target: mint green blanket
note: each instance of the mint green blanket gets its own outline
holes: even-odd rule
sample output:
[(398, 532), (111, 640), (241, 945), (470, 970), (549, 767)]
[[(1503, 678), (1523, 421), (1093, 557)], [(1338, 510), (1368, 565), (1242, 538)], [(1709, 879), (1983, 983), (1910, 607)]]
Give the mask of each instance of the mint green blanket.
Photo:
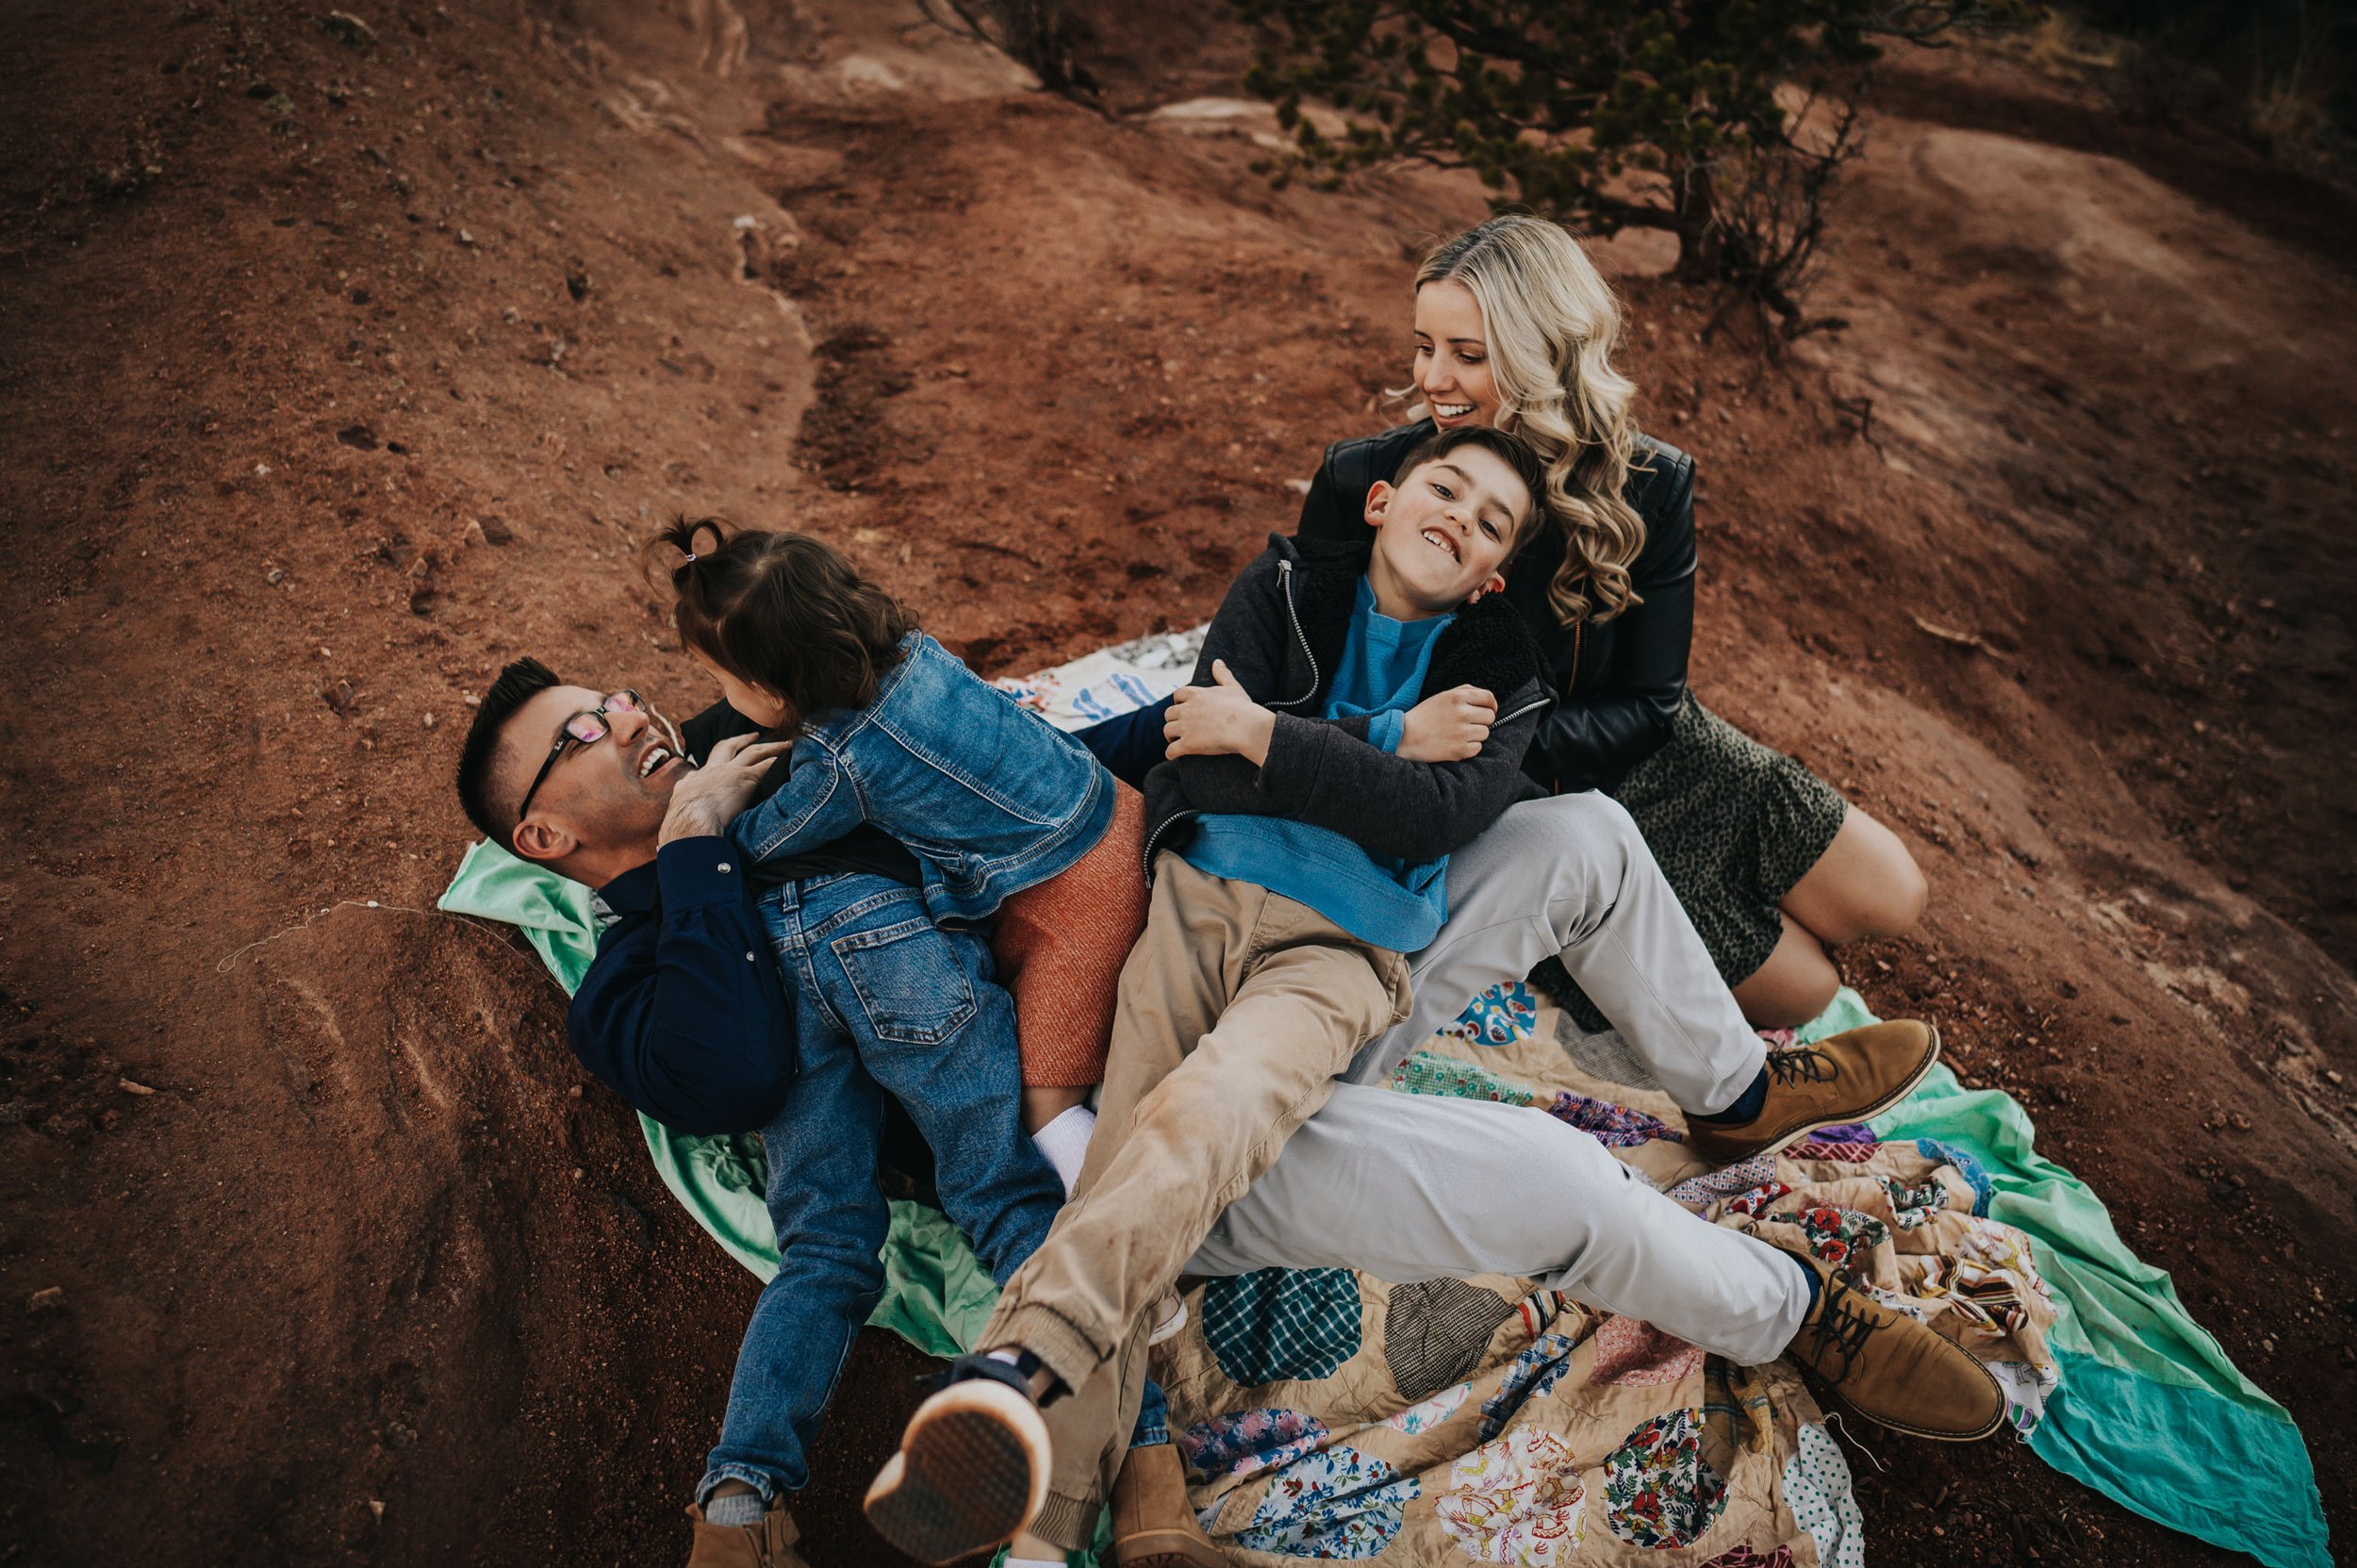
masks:
[[(1872, 1125), (1882, 1138), (1931, 1139), (1973, 1154), (1991, 1184), (1985, 1213), (2035, 1239), (2037, 1265), (2064, 1311), (2049, 1341), (2064, 1378), (2029, 1441), (2041, 1459), (2136, 1512), (2212, 1543), (2248, 1553), (2271, 1568), (2329, 1568), (2328, 1533), (2309, 1453), (2288, 1412), (2238, 1372), (2214, 1337), (2190, 1318), (2167, 1274), (2141, 1262), (2122, 1244), (2102, 1201), (2081, 1180), (2034, 1150), (2034, 1124), (2020, 1104), (1999, 1090), (1966, 1090), (1942, 1065), (1912, 1097)], [(1854, 1009), (1854, 1017), (1810, 1025), (1811, 1037), (1869, 1017), (1854, 993), (1843, 990), (1832, 1014)]]
[[(2119, 1240), (2101, 1201), (2078, 1178), (2035, 1152), (2031, 1121), (2019, 1103), (1998, 1091), (1967, 1091), (1943, 1065), (1913, 1097), (1873, 1125), (1879, 1137), (1934, 1139), (1970, 1153), (1990, 1183), (1986, 1213), (2029, 1234), (2038, 1245), (2037, 1263), (2065, 1310), (2052, 1340), (2065, 1377), (2030, 1440), (2042, 1460), (2145, 1516), (2278, 1568), (2329, 1568), (2326, 1527), (2308, 1454), (2287, 1413), (2236, 1371), (2212, 1336), (2187, 1315), (2166, 1274), (2141, 1263)], [(887, 1290), (871, 1321), (942, 1357), (965, 1346), (988, 1314), (996, 1291), (960, 1235), (936, 1210), (897, 1200), (884, 1252)], [(776, 1246), (762, 1197), (764, 1157), (756, 1137), (685, 1137), (640, 1116), (654, 1166), (679, 1200), (728, 1252), (766, 1280), (776, 1269)], [(519, 926), (569, 995), (595, 952), (596, 930), (587, 891), (484, 842), (469, 851), (439, 907)], [(1859, 997), (1845, 988), (1826, 1014), (1801, 1033), (1808, 1040), (1872, 1020)]]

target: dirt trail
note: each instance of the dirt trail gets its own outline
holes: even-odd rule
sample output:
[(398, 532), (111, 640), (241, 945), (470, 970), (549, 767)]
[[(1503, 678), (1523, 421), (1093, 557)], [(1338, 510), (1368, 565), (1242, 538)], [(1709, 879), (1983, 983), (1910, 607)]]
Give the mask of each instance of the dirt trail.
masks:
[[(650, 520), (679, 508), (791, 520), (849, 548), (992, 673), (1204, 617), (1330, 438), (1376, 426), (1402, 368), (1406, 263), (1424, 238), (1479, 216), (1478, 193), (1442, 175), (1395, 175), (1336, 196), (1272, 192), (1245, 170), (1266, 116), (1195, 103), (1228, 91), (1249, 44), (1208, 5), (1096, 20), (1085, 53), (1116, 118), (1030, 93), (1008, 63), (881, 5), (401, 4), (361, 13), (368, 34), (261, 0), (163, 9), (95, 3), (0, 16), (0, 419), (5, 419), (6, 641), (0, 1159), (0, 1561), (111, 1553), (167, 1562), (665, 1560), (754, 1288), (662, 1195), (624, 1111), (572, 1065), (554, 987), (500, 933), (424, 914), (468, 838), (446, 784), (470, 698), (513, 655), (700, 703), (630, 557)], [(2301, 1418), (2336, 1527), (2353, 1529), (2355, 1074), (2349, 649), (2352, 206), (2222, 147), (2127, 126), (2003, 65), (1957, 55), (1904, 62), (1839, 223), (1820, 301), (1853, 323), (1778, 367), (1701, 331), (1708, 302), (1644, 272), (1642, 244), (1620, 244), (1644, 422), (1701, 458), (1705, 569), (1695, 680), (1715, 706), (1814, 766), (1909, 838), (1936, 888), (1921, 936), (1843, 955), (1879, 1010), (1937, 1017), (1966, 1077), (2011, 1089), (2246, 1369)], [(2214, 1560), (1999, 1446), (1954, 1452), (1878, 1443), (1905, 1490), (1856, 1461), (1879, 1561)], [(818, 1568), (882, 1560), (850, 1504), (907, 1398), (914, 1357), (869, 1336), (803, 1512)]]

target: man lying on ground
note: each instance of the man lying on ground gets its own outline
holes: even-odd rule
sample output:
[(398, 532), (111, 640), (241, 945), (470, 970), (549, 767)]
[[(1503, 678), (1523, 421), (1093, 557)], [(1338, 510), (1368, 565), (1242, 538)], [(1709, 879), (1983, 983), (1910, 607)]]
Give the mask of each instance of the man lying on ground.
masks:
[[(612, 919), (569, 1015), (569, 1038), (585, 1065), (651, 1116), (693, 1133), (760, 1129), (770, 1163), (766, 1199), (781, 1258), (746, 1329), (721, 1433), (695, 1495), (691, 1568), (780, 1568), (799, 1562), (787, 1499), (808, 1482), (808, 1453), (851, 1342), (882, 1292), (888, 1212), (877, 1180), (887, 1110), (902, 1108), (928, 1147), (943, 1203), (994, 1279), (1002, 1280), (1042, 1240), (1065, 1192), (1047, 1158), (1020, 1131), (1016, 1003), (991, 980), (992, 959), (977, 935), (935, 927), (923, 902), (920, 865), (899, 842), (865, 828), (765, 857), (757, 872), (722, 834), (783, 778), (783, 744), (742, 735), (711, 744), (712, 765), (695, 770), (683, 741), (628, 689), (598, 698), (525, 659), (505, 668), (480, 709), (460, 767), (460, 793), (476, 826), (522, 855), (594, 886)], [(1109, 963), (1062, 949), (1092, 940), (1083, 930), (1029, 953), (1026, 969), (1053, 982), (1091, 979), (1105, 993), (1144, 913), (1135, 881), (1137, 799), (1083, 751), (958, 668), (934, 647), (932, 657), (1064, 766), (1033, 767), (1105, 825), (1119, 816), (1129, 834), (1102, 834), (1118, 885), (1089, 894), (1093, 920), (1118, 943)], [(1059, 999), (1049, 1028), (1026, 1027), (1022, 1055), (1045, 1033), (1064, 1064), (1086, 1057), (1091, 1081), (1100, 1072), (1111, 1012)], [(1134, 1429), (1140, 1443), (1168, 1444), (1158, 1391), (1150, 1390)], [(1006, 866), (997, 893), (1022, 886), (1038, 863)]]

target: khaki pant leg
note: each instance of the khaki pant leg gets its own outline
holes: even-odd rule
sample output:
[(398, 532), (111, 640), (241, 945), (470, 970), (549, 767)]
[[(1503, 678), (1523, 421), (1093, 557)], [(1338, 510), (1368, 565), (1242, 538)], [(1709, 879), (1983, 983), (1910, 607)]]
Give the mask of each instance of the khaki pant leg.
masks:
[(1406, 962), (1397, 954), (1360, 944), (1311, 910), (1253, 885), (1210, 877), (1167, 855), (1161, 864), (1149, 928), (1125, 970), (1099, 1127), (1079, 1191), (1041, 1247), (1013, 1277), (978, 1345), (1030, 1349), (1072, 1392), (1045, 1410), (1056, 1453), (1047, 1540), (1092, 1515), (1136, 1411), (1146, 1314), (1220, 1215), (1275, 1160), (1286, 1138), (1324, 1103), (1337, 1075), (1363, 1044), (1407, 1012)]

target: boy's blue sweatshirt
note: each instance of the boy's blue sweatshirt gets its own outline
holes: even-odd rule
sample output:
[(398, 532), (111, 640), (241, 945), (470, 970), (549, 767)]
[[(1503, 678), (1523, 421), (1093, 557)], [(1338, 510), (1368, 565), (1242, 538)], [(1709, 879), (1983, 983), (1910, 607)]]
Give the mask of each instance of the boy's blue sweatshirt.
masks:
[[(1429, 944), (1446, 916), (1445, 856), (1416, 864), (1373, 855), (1339, 833), (1287, 817), (1209, 813), (1177, 852), (1205, 873), (1256, 884), (1307, 905), (1362, 942), (1405, 953)], [(1327, 719), (1369, 716), (1368, 742), (1395, 754), (1408, 711), (1419, 701), (1436, 641), (1456, 615), (1409, 621), (1393, 619), (1376, 609), (1372, 586), (1360, 578), (1348, 633), (1322, 716)]]

